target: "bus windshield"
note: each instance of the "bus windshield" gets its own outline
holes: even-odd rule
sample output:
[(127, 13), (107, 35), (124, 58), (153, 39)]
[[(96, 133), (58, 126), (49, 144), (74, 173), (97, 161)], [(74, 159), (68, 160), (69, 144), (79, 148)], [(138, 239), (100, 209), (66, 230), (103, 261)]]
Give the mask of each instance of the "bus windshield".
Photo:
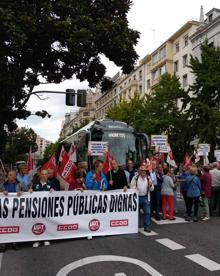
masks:
[(126, 163), (126, 159), (130, 159), (130, 158), (134, 160), (135, 163), (137, 154), (136, 145), (136, 138), (134, 134), (133, 133), (125, 132), (117, 132), (105, 131), (102, 137), (102, 141), (105, 141), (109, 143), (109, 146), (110, 152), (120, 165), (125, 165)]

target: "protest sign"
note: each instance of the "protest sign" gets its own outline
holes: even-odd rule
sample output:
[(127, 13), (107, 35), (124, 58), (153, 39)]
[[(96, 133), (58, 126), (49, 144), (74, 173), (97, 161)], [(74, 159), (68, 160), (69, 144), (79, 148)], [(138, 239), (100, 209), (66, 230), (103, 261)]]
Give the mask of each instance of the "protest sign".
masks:
[(199, 156), (208, 156), (208, 154), (210, 151), (210, 144), (199, 144), (198, 147), (197, 151)]
[(91, 141), (89, 141), (88, 150), (88, 155), (91, 156), (104, 156), (108, 151), (108, 142)]
[(151, 135), (151, 146), (157, 146), (161, 147), (162, 146), (166, 146), (168, 143), (168, 136), (166, 135)]

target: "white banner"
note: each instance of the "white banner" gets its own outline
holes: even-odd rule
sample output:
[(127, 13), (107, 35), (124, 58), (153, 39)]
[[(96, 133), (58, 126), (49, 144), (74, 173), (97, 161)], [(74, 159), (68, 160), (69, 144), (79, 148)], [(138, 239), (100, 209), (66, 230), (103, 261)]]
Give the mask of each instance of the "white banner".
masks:
[(107, 146), (109, 146), (108, 142), (91, 141), (89, 141), (88, 150), (88, 155), (91, 156), (104, 156), (108, 151), (109, 147)]
[(119, 190), (115, 191), (109, 191), (105, 192), (93, 191), (77, 192), (79, 191), (43, 192), (25, 193), (19, 197), (13, 193), (6, 196), (0, 195), (0, 214), (1, 218), (0, 229), (0, 243), (30, 241), (48, 240), (74, 238), (91, 236), (114, 235), (121, 234), (134, 233), (138, 233), (138, 195), (136, 190), (129, 190), (125, 192)]

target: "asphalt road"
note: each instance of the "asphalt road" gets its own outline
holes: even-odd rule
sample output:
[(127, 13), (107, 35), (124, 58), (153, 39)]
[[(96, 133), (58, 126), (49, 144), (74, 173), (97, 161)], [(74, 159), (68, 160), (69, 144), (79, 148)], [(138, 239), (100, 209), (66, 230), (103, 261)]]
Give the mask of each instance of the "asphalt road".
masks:
[[(164, 225), (158, 225), (152, 222), (152, 229), (156, 234), (152, 236), (146, 236), (141, 233), (129, 235), (117, 236), (110, 236), (94, 238), (92, 240), (82, 239), (55, 241), (48, 247), (31, 248), (31, 243), (26, 243), (20, 246), (19, 250), (8, 249), (2, 256), (2, 262), (0, 276), (45, 276), (68, 275), (63, 272), (59, 275), (58, 273), (62, 268), (71, 263), (82, 260), (77, 264), (81, 266), (69, 272), (68, 276), (93, 276), (97, 275), (114, 276), (138, 276), (146, 275), (187, 276), (220, 275), (220, 248), (220, 218), (214, 217), (209, 222), (187, 223), (183, 223)], [(206, 268), (184, 256), (199, 254), (199, 259)], [(153, 268), (151, 272), (148, 272), (139, 265), (144, 263), (149, 271)], [(174, 246), (172, 251), (168, 246)], [(208, 269), (219, 269), (215, 271), (211, 271)], [(166, 239), (167, 247), (163, 244)], [(104, 259), (107, 254), (108, 262)], [(217, 264), (211, 262), (214, 260)], [(183, 214), (180, 212), (179, 217)], [(87, 258), (97, 256), (94, 258)], [(130, 261), (135, 263), (128, 263)], [(158, 273), (156, 275), (155, 269)], [(183, 204), (179, 202), (179, 205)], [(92, 263), (94, 261), (98, 262)]]

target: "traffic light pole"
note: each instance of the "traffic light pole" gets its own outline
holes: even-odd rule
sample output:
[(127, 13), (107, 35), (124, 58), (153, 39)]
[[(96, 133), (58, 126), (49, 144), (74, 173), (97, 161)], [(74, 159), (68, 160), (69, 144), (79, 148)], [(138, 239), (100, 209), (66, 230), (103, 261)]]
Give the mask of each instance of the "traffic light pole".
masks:
[[(40, 93), (42, 94), (42, 93), (57, 94), (66, 94), (66, 92), (58, 91), (50, 91), (44, 90), (42, 91), (37, 91), (31, 92), (31, 96), (32, 95)], [(75, 95), (77, 95), (77, 92), (71, 92)]]

